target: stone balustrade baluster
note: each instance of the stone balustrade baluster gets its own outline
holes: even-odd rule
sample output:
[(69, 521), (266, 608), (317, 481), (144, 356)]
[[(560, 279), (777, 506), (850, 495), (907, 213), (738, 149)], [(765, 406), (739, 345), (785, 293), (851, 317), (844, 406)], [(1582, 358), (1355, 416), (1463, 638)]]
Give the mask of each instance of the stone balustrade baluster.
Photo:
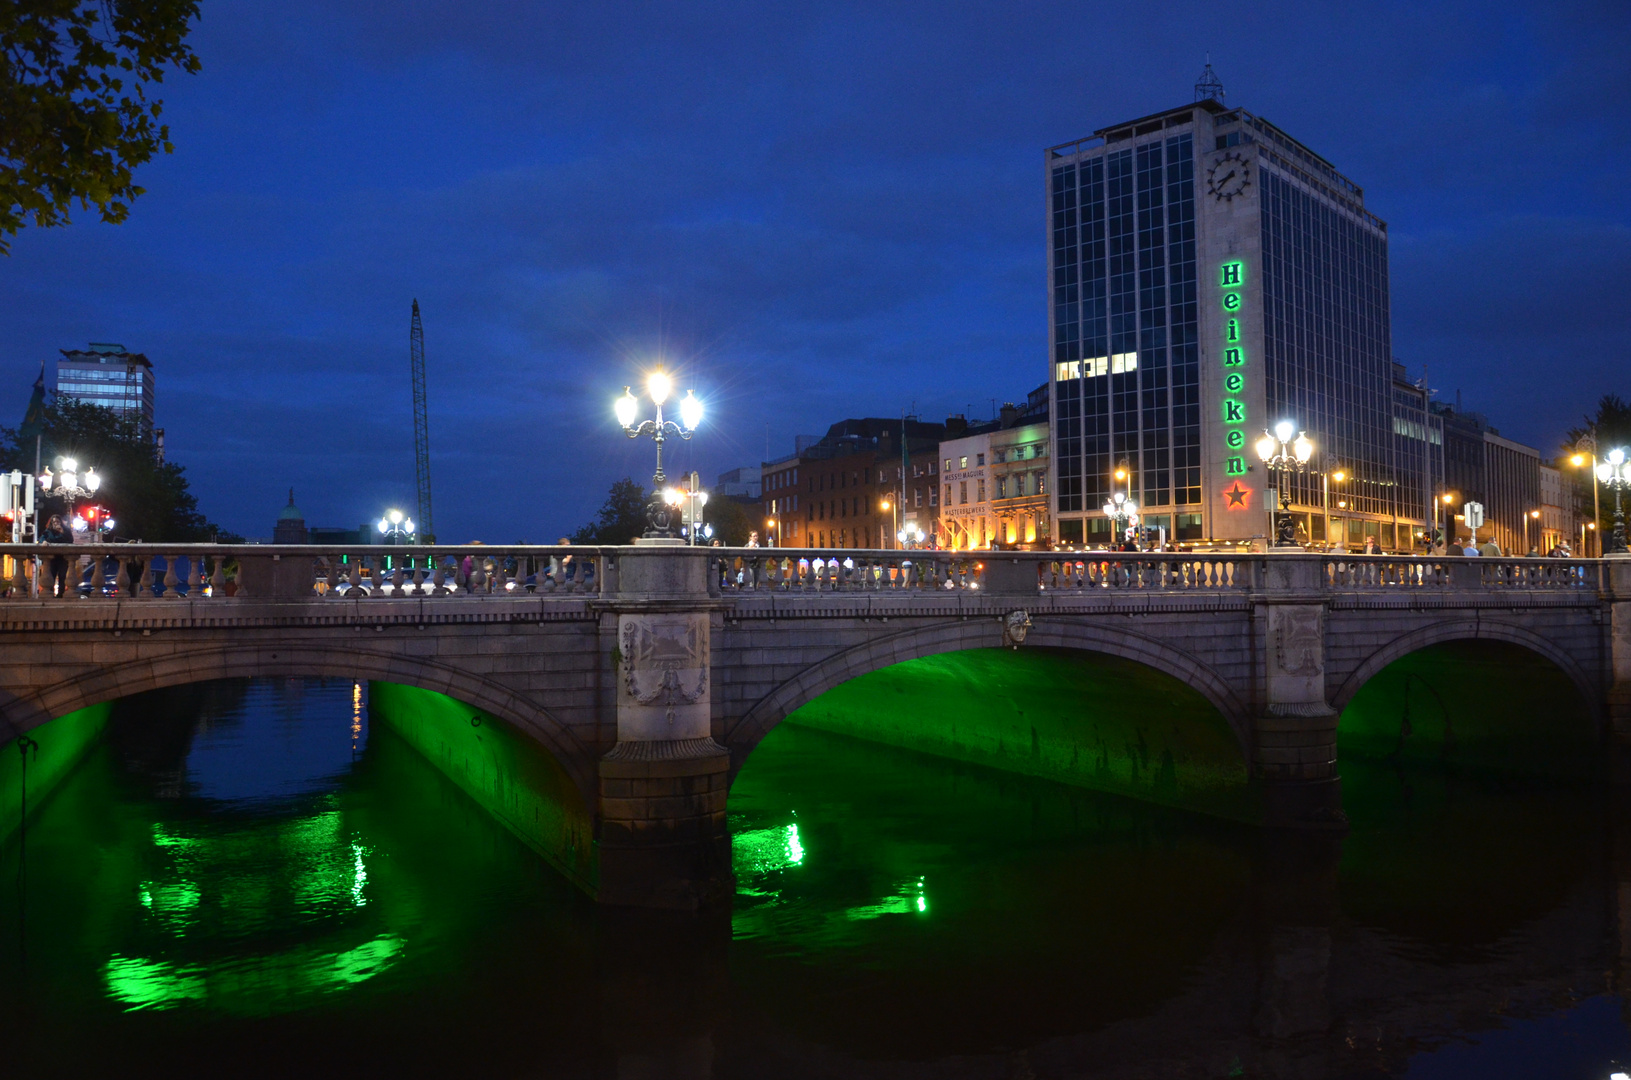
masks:
[(167, 554), (163, 556), (165, 560), (165, 571), (163, 579), (163, 599), (177, 599), (181, 595), (177, 587), (180, 583), (175, 567), (176, 557), (172, 554)]
[(202, 556), (196, 555), (188, 555), (187, 586), (187, 595), (189, 599), (197, 600), (202, 598)]
[(332, 598), (339, 595), (339, 569), (340, 563), (338, 555), (331, 554), (324, 557), (326, 573), (326, 595)]
[(151, 554), (142, 559), (142, 570), (136, 582), (134, 598), (140, 600), (148, 600), (155, 599), (155, 585)]
[(422, 596), (425, 592), (423, 585), (426, 574), (424, 567), (422, 566), (415, 567), (412, 573), (412, 580), (410, 594), (417, 596)]
[(505, 595), (508, 591), (507, 559), (502, 555), (494, 556), (493, 593), (497, 595)]
[(391, 595), (394, 597), (399, 597), (403, 595), (403, 589), (406, 579), (406, 572), (399, 562), (393, 569), (391, 577)]
[(362, 580), (361, 575), (362, 557), (353, 557), (349, 563), (349, 572), (347, 577), (348, 585), (345, 596), (354, 599), (362, 598)]
[(91, 556), (91, 564), (89, 580), (89, 595), (91, 599), (99, 599), (103, 596), (104, 574), (104, 559), (100, 554)]
[(485, 592), (488, 576), (485, 569), (485, 558), (472, 558), (472, 572), (468, 575), (467, 586), (470, 592), (478, 594)]
[(210, 582), (210, 590), (213, 598), (220, 599), (227, 597), (227, 586), (226, 570), (227, 556), (223, 553), (218, 553), (213, 556), (214, 562), (213, 570)]
[(9, 586), (10, 595), (14, 598), (23, 598), (27, 592), (27, 584), (24, 571), (25, 561), (20, 557), (13, 556), (11, 560), (12, 570)]
[(445, 561), (438, 557), (433, 564), (431, 580), (431, 596), (442, 596), (447, 595)]
[[(455, 591), (461, 593), (468, 591), (470, 587), (469, 578), (464, 568), (464, 558), (454, 556), (454, 575)], [(473, 566), (475, 560), (471, 560)]]

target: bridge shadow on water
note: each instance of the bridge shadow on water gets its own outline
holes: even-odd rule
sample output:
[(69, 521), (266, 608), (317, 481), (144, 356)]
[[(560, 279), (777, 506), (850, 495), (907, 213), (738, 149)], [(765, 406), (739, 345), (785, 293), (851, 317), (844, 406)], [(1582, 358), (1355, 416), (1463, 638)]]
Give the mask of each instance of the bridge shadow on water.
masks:
[[(842, 708), (876, 732), (929, 732), (951, 714), (970, 743), (1031, 764), (1018, 769), (828, 731), (833, 701), (771, 731), (737, 776), (730, 801), (737, 894), (731, 911), (713, 919), (601, 911), (400, 736), (369, 722), (365, 686), (269, 681), (210, 684), (121, 703), (101, 741), (29, 818), (26, 924), (17, 907), (18, 843), (0, 849), (0, 1034), (9, 1076), (233, 1072), (586, 1077), (1115, 1077), (1604, 1076), (1631, 1048), (1621, 1011), (1621, 891), (1631, 885), (1631, 848), (1614, 828), (1626, 815), (1611, 790), (1558, 768), (1539, 778), (1429, 751), (1343, 756), (1348, 835), (1283, 834), (1165, 804), (1173, 789), (1215, 792), (1220, 768), (1186, 766), (1236, 748), (1227, 726), (1176, 688), (1127, 683), (1119, 665), (995, 669), (1000, 653), (978, 669), (929, 668), (933, 692), (851, 692)], [(1050, 779), (1073, 745), (1091, 746), (1153, 801)], [(1388, 699), (1378, 696), (1343, 719), (1360, 741), (1386, 733)], [(1435, 729), (1411, 682), (1412, 739)], [(1090, 688), (1071, 704), (1064, 688), (1018, 693), (1049, 678)]]

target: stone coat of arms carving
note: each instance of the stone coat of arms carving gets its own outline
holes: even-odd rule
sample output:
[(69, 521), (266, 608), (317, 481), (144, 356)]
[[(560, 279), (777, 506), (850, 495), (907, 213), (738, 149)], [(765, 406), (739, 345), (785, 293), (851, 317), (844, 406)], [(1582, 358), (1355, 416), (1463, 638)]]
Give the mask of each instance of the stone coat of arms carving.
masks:
[(1269, 609), (1269, 634), (1277, 667), (1286, 674), (1297, 676), (1317, 675), (1322, 671), (1323, 639), (1321, 613), (1319, 608), (1276, 606)]
[(621, 628), (620, 643), (623, 682), (626, 693), (640, 706), (659, 705), (664, 708), (666, 722), (673, 725), (676, 706), (696, 704), (707, 692), (710, 661), (706, 627), (693, 617), (682, 616), (678, 619), (660, 617), (625, 617)]

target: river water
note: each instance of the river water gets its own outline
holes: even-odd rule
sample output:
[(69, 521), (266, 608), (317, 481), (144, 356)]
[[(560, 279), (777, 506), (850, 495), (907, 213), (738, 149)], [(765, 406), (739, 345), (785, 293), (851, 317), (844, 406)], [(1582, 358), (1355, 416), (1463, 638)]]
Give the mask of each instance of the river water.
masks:
[(363, 686), (282, 680), (211, 684), (120, 708), (107, 738), (33, 815), (24, 854), (13, 840), (0, 859), (0, 1075), (256, 1074), (743, 1078), (1346, 1077), (1559, 1077), (1604, 1080), (1631, 1060), (1625, 980), (1631, 940), (1631, 843), (1610, 826), (1625, 815), (1609, 790), (1343, 763), (1351, 831), (1340, 837), (1285, 836), (788, 725), (772, 733), (746, 766), (730, 797), (738, 891), (731, 912), (700, 919), (600, 912), (393, 735), (368, 730)]

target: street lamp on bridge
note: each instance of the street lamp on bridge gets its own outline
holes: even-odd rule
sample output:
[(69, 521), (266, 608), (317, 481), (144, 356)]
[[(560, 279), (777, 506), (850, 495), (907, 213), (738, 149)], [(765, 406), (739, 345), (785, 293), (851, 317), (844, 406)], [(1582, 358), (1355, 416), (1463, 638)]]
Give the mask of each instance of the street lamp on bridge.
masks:
[[(1597, 474), (1598, 460), (1596, 456), (1597, 443), (1594, 432), (1588, 432), (1577, 441), (1574, 454), (1569, 459), (1571, 465), (1578, 469), (1589, 466), (1588, 475), (1592, 482), (1593, 506), (1593, 530), (1601, 519), (1599, 483)], [(1581, 557), (1585, 557), (1584, 545), (1585, 541), (1585, 534), (1583, 530)], [(1598, 556), (1602, 555), (1600, 537)]]
[(1127, 538), (1127, 530), (1136, 527), (1138, 520), (1138, 505), (1124, 492), (1116, 491), (1104, 505), (1103, 510), (1112, 522), (1113, 536), (1117, 538), (1117, 542), (1125, 542)]
[[(46, 494), (55, 494), (64, 500), (66, 514), (71, 521), (75, 515), (74, 502), (79, 499), (88, 498), (96, 493), (101, 485), (101, 478), (96, 473), (94, 467), (87, 467), (81, 475), (76, 459), (69, 457), (59, 457), (57, 461), (58, 471), (54, 473), (48, 465), (37, 479), (38, 490)], [(99, 539), (101, 526), (99, 521), (93, 529), (93, 541)], [(92, 514), (88, 520), (100, 519), (101, 514)]]
[(690, 389), (680, 404), (681, 423), (677, 424), (663, 418), (663, 406), (673, 389), (672, 377), (659, 366), (647, 376), (645, 389), (656, 409), (655, 419), (649, 419), (636, 424), (639, 402), (626, 385), (624, 395), (617, 400), (614, 407), (617, 420), (630, 439), (645, 435), (653, 437), (656, 447), (656, 462), (652, 494), (647, 506), (647, 528), (643, 536), (650, 538), (673, 538), (671, 508), (678, 503), (671, 504), (664, 494), (666, 478), (662, 458), (664, 442), (670, 434), (686, 440), (691, 438), (703, 415), (703, 404)]
[(1304, 471), (1314, 452), (1314, 443), (1289, 420), (1278, 421), (1272, 432), (1265, 430), (1263, 437), (1256, 442), (1256, 450), (1272, 475), (1278, 473), (1276, 486), (1279, 492), (1280, 514), (1274, 547), (1296, 547), (1296, 523), (1289, 513), (1291, 503), (1288, 473)]
[(1628, 548), (1622, 501), (1622, 492), (1631, 485), (1631, 461), (1627, 460), (1626, 448), (1615, 448), (1608, 452), (1606, 459), (1597, 463), (1595, 471), (1596, 479), (1614, 492), (1614, 525), (1607, 550), (1607, 554), (1628, 554)]

